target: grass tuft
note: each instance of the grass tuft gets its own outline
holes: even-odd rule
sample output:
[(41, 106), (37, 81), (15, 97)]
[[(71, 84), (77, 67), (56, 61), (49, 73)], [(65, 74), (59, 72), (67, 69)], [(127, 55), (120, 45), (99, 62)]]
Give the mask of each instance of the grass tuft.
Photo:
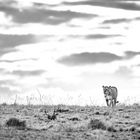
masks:
[(6, 126), (11, 127), (15, 127), (24, 129), (25, 127), (26, 129), (26, 122), (24, 121), (22, 121), (16, 118), (10, 118), (10, 119), (6, 121)]
[(117, 131), (113, 126), (109, 126), (108, 128), (107, 126), (107, 130), (110, 132), (117, 132)]

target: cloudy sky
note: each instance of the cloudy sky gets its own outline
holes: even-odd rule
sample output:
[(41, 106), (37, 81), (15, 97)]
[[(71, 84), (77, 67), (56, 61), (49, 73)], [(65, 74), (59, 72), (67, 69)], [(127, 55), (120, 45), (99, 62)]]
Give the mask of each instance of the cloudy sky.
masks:
[(87, 105), (92, 104), (105, 105), (102, 85), (110, 85), (118, 87), (118, 100), (122, 103), (124, 102), (131, 103), (140, 101), (140, 44), (139, 40), (140, 28), (140, 4), (139, 0), (0, 0), (0, 82), (0, 102), (4, 102), (13, 103), (16, 97), (18, 103), (26, 103), (29, 101), (32, 103), (55, 104), (74, 104)]

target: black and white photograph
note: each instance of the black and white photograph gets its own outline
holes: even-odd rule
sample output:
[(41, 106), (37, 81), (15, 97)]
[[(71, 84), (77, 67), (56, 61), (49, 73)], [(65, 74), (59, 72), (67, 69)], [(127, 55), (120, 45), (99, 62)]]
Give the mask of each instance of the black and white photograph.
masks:
[(0, 0), (0, 140), (136, 140), (140, 139), (140, 0)]

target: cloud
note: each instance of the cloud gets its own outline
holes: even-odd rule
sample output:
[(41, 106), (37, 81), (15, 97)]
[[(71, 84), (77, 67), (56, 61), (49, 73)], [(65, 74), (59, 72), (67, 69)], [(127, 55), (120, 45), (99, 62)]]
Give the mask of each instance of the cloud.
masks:
[(0, 62), (11, 63), (17, 62), (28, 61), (33, 60), (31, 61), (36, 61), (38, 59), (34, 58), (30, 58), (28, 59), (21, 59), (9, 60), (5, 60), (7, 59), (0, 60)]
[(115, 19), (105, 20), (101, 23), (104, 24), (114, 24), (123, 23), (127, 23), (133, 21), (131, 19), (121, 18), (119, 19)]
[(115, 75), (122, 77), (128, 77), (126, 78), (131, 77), (132, 77), (133, 72), (132, 69), (125, 66), (121, 66), (115, 71)]
[(19, 92), (17, 86), (17, 84), (12, 80), (0, 80), (0, 92), (1, 90), (0, 94), (7, 95), (15, 94), (15, 93)]
[(0, 34), (0, 41), (1, 39), (0, 44), (0, 48), (4, 48), (7, 47), (8, 48), (19, 45), (24, 44), (34, 43), (35, 41), (34, 37), (36, 36), (30, 34), (26, 35), (12, 35), (4, 34)]
[(19, 45), (32, 43), (35, 42), (34, 37), (33, 35), (14, 35), (0, 34), (0, 55), (2, 55), (6, 53), (16, 51), (16, 49), (14, 47)]
[(22, 70), (16, 70), (10, 73), (16, 75), (17, 75), (21, 77), (30, 76), (37, 76), (42, 74), (46, 71), (42, 70), (36, 70), (32, 71)]
[(1, 0), (0, 3), (1, 6), (11, 5), (10, 6), (17, 4), (18, 3), (14, 0), (5, 0), (7, 1)]
[[(18, 35), (4, 34), (0, 34), (0, 55), (2, 55), (9, 52), (14, 52), (16, 51), (16, 47), (20, 45), (22, 45), (34, 43), (40, 42), (42, 41), (41, 39), (48, 39), (48, 38), (53, 36), (51, 35), (36, 35), (30, 34), (22, 35)], [(36, 38), (42, 38), (39, 40)]]
[(138, 11), (140, 10), (140, 6), (135, 3), (130, 2), (132, 3), (128, 3), (124, 0), (119, 1), (121, 0), (111, 0), (113, 1), (107, 0), (88, 0), (86, 1), (71, 2), (65, 2), (62, 4), (69, 5), (83, 5), (98, 6), (106, 7), (115, 8), (129, 10), (138, 10)]
[(13, 93), (14, 95), (15, 91), (11, 91), (10, 88), (6, 87), (1, 87), (0, 85), (0, 88), (1, 94), (5, 94), (9, 95)]
[(9, 80), (5, 79), (7, 80), (0, 80), (0, 85), (6, 85), (10, 84), (11, 85), (15, 85), (14, 81), (13, 80)]
[(135, 20), (140, 20), (140, 17), (136, 17)]
[(136, 65), (136, 66), (140, 67), (140, 64)]
[(87, 35), (86, 38), (87, 39), (100, 39), (109, 38), (123, 36), (118, 34), (113, 35), (115, 34), (110, 35), (102, 34), (89, 34), (91, 35)]
[(106, 63), (118, 60), (120, 60), (123, 58), (121, 57), (111, 53), (102, 52), (98, 53), (93, 53), (83, 52), (85, 53), (73, 54), (69, 56), (66, 56), (59, 59), (58, 62), (63, 64), (71, 66), (80, 65), (94, 64), (99, 63)]
[(71, 38), (80, 38), (83, 39), (81, 38), (90, 39), (102, 39), (111, 38), (118, 37), (122, 37), (122, 35), (118, 34), (90, 34), (86, 35), (69, 35), (66, 37)]
[(134, 57), (138, 55), (140, 55), (140, 52), (128, 51), (126, 51), (125, 54), (125, 59), (129, 59)]
[(73, 54), (69, 56), (65, 56), (59, 59), (58, 58), (58, 62), (63, 64), (66, 65), (70, 66), (83, 65), (93, 64), (100, 63), (107, 63), (115, 61), (119, 61), (124, 60), (131, 59), (136, 56), (139, 55), (140, 55), (140, 52), (128, 51), (126, 51), (124, 55), (125, 56), (119, 56), (115, 54), (107, 52), (91, 53), (88, 52)]
[(5, 69), (0, 69), (1, 74), (0, 76), (2, 77), (0, 81), (0, 90), (4, 92), (3, 93), (1, 92), (2, 94), (6, 94), (19, 93), (22, 89), (31, 88), (37, 86), (39, 86), (41, 84), (46, 82), (47, 81), (43, 78), (42, 78), (41, 74), (42, 74), (46, 71), (42, 70), (18, 70), (8, 71)]
[(0, 11), (6, 13), (7, 16), (11, 16), (13, 21), (17, 23), (41, 23), (55, 25), (67, 22), (74, 18), (87, 18), (97, 16), (92, 14), (87, 14), (78, 12), (74, 12), (69, 10), (65, 11), (60, 11), (44, 9), (32, 7), (24, 9), (21, 10), (13, 7), (4, 6), (0, 6)]
[(11, 49), (4, 47), (6, 48), (0, 48), (0, 56), (1, 56), (7, 53), (17, 51), (13, 48), (9, 48)]

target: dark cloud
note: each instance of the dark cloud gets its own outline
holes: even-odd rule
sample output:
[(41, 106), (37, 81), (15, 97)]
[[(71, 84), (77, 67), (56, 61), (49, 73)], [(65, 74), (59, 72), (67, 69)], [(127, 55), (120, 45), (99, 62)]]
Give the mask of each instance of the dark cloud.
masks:
[(12, 63), (25, 61), (36, 61), (38, 59), (34, 58), (30, 58), (28, 59), (21, 59), (9, 60), (5, 60), (7, 59), (0, 60), (0, 62), (8, 63)]
[(35, 38), (37, 37), (42, 38), (40, 37), (47, 38), (51, 37), (51, 35), (41, 35), (43, 36), (39, 35), (34, 35), (30, 34), (24, 35), (16, 35), (4, 34), (0, 34), (0, 56), (4, 54), (9, 52), (16, 51), (15, 47), (19, 45), (27, 44), (36, 43), (37, 41)]
[(14, 8), (15, 7), (1, 6), (0, 7), (0, 11), (6, 13), (7, 16), (12, 16), (12, 20), (17, 23), (39, 23), (50, 24), (55, 25), (70, 21), (71, 19), (76, 18), (89, 18), (97, 16), (97, 15), (81, 13), (79, 12), (74, 12), (69, 10), (65, 11), (61, 11), (51, 10), (40, 8), (31, 7), (30, 9), (22, 9), (22, 10)]
[(116, 34), (112, 35), (114, 34), (110, 35), (102, 34), (90, 34), (92, 35), (87, 35), (86, 38), (89, 39), (100, 39), (109, 38), (122, 36), (123, 35)]
[(132, 2), (130, 3), (126, 3), (126, 0), (84, 0), (86, 1), (71, 2), (65, 2), (62, 4), (69, 5), (85, 5), (98, 6), (107, 7), (116, 8), (128, 10), (140, 10), (140, 6)]
[(127, 23), (132, 21), (132, 19), (131, 19), (119, 18), (121, 19), (116, 19), (104, 20), (102, 24), (114, 24), (123, 23)]
[(15, 46), (23, 44), (27, 44), (35, 42), (34, 37), (33, 35), (14, 35), (0, 34), (0, 56), (4, 54), (9, 52), (16, 51)]
[(23, 44), (35, 43), (33, 42), (35, 42), (34, 35), (28, 34), (30, 35), (12, 35), (4, 34), (0, 34), (0, 48), (6, 48), (4, 47), (8, 48)]
[(136, 17), (135, 20), (140, 20), (140, 17)]
[(125, 56), (120, 56), (110, 53), (105, 52), (93, 53), (86, 52), (77, 54), (73, 54), (69, 56), (65, 56), (59, 59), (58, 58), (58, 62), (63, 64), (66, 65), (70, 66), (83, 65), (93, 64), (100, 63), (107, 63), (115, 61), (118, 61), (130, 59), (136, 56), (136, 55), (140, 55), (140, 52), (126, 51), (124, 55)]
[(7, 47), (3, 48), (5, 47), (0, 47), (0, 56), (1, 56), (7, 53), (11, 52), (15, 52), (17, 50), (14, 48), (5, 48)]
[(73, 55), (63, 57), (58, 60), (58, 62), (63, 64), (71, 66), (78, 65), (84, 65), (91, 64), (102, 63), (106, 63), (118, 60), (120, 60), (123, 58), (121, 57), (111, 53), (102, 52), (98, 53), (92, 53), (84, 52), (86, 53), (72, 54)]
[[(27, 75), (27, 77), (32, 76), (39, 76), (45, 72), (44, 70), (15, 70), (11, 72), (10, 72), (5, 69), (2, 69), (1, 67), (0, 72), (1, 74), (6, 75), (13, 75), (22, 77), (26, 77)], [(13, 81), (11, 80), (4, 80), (6, 81), (0, 80), (0, 85), (3, 84), (12, 84), (13, 86)]]
[(120, 42), (116, 42), (113, 44), (118, 45), (122, 45), (124, 43)]
[(140, 52), (128, 51), (126, 51), (125, 54), (126, 55), (125, 58), (127, 59), (132, 58), (138, 55), (140, 55)]
[(47, 7), (51, 7), (49, 8), (59, 6), (59, 4), (50, 3), (52, 4), (48, 3), (36, 2), (32, 2), (33, 7), (39, 8), (43, 8), (43, 9)]
[(3, 6), (9, 5), (8, 6), (16, 5), (18, 3), (14, 0), (2, 0), (4, 1), (0, 1), (0, 5)]
[(10, 73), (16, 75), (23, 77), (28, 76), (37, 76), (42, 74), (46, 71), (42, 70), (36, 70), (32, 71), (22, 70), (16, 70)]
[(38, 2), (33, 2), (33, 5), (36, 7), (40, 7), (41, 8), (45, 6), (48, 6), (48, 4), (46, 4)]
[(122, 35), (118, 34), (90, 34), (86, 35), (68, 35), (67, 38), (79, 38), (84, 39), (82, 38), (89, 39), (103, 39), (117, 37), (124, 37)]
[(100, 29), (107, 29), (107, 30), (111, 28), (112, 27), (106, 26), (97, 27)]

